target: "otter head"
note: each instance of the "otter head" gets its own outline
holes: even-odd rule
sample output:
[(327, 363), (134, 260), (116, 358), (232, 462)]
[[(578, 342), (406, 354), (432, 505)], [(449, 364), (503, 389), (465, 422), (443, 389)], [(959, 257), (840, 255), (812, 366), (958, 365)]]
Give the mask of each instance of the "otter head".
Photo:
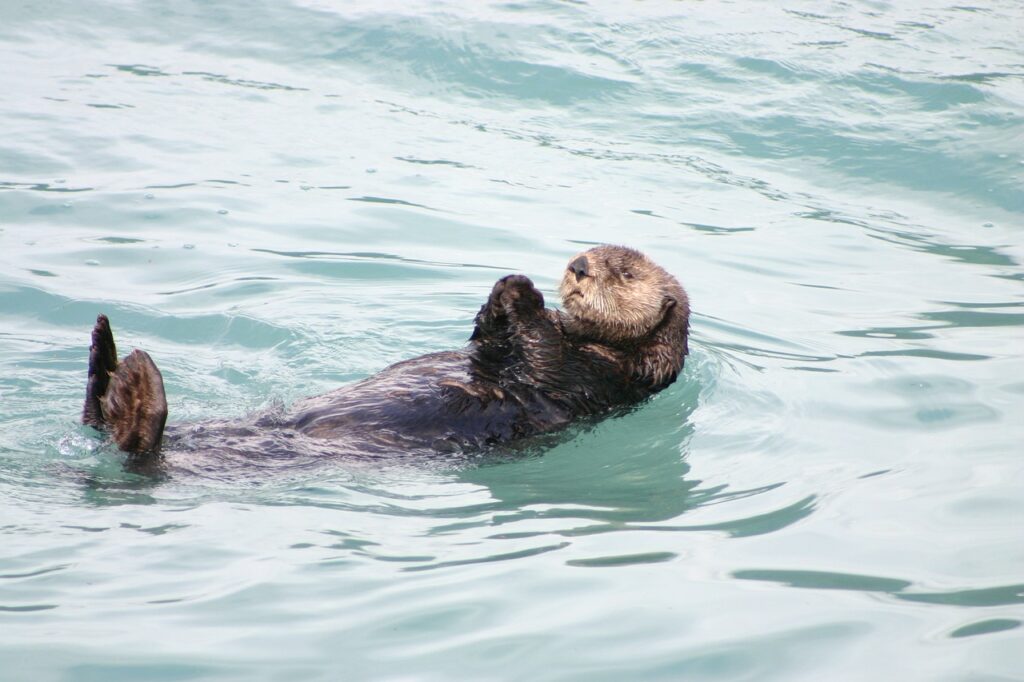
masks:
[(686, 294), (675, 278), (640, 252), (626, 247), (602, 245), (578, 254), (571, 259), (563, 276), (560, 288), (564, 310), (580, 325), (587, 335), (609, 342), (618, 343), (644, 339), (670, 318), (679, 318), (685, 328), (689, 312)]

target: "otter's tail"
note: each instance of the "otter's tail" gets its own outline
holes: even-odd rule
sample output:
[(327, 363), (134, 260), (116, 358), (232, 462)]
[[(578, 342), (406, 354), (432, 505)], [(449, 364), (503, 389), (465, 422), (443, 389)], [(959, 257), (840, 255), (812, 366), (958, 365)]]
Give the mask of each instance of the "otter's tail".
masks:
[(167, 415), (167, 405), (161, 373), (148, 354), (140, 350), (135, 350), (118, 363), (116, 349), (108, 318), (100, 314), (93, 330), (89, 361), (87, 390), (82, 415), (82, 422), (100, 429), (107, 428), (120, 449), (130, 453), (147, 453), (157, 449), (161, 440)]

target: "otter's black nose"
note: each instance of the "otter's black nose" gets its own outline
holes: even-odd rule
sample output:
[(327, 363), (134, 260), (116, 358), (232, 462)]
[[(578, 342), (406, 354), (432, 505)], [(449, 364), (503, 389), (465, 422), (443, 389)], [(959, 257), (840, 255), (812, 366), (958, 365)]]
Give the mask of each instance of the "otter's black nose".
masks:
[(585, 256), (580, 256), (569, 264), (568, 269), (575, 274), (577, 283), (584, 277), (589, 276), (588, 262)]

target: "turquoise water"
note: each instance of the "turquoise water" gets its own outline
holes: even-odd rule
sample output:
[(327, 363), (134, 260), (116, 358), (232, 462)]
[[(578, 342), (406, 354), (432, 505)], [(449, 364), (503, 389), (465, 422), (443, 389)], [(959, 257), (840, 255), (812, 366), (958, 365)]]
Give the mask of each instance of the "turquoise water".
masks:
[[(479, 680), (1024, 680), (1024, 48), (1024, 6), (1015, 0), (970, 3), (450, 3), (234, 2), (0, 3), (0, 678), (7, 680)], [(162, 367), (174, 422), (246, 414), (334, 388), (406, 357), (462, 345), (493, 281), (510, 271), (530, 274), (551, 303), (566, 259), (592, 242), (627, 243), (648, 253), (686, 284), (694, 304), (692, 354), (679, 382), (635, 412), (577, 432), (539, 455), (471, 464), (345, 461), (201, 471), (156, 482), (122, 472), (122, 457), (79, 423), (89, 331), (98, 311), (109, 314), (122, 350), (145, 347)]]

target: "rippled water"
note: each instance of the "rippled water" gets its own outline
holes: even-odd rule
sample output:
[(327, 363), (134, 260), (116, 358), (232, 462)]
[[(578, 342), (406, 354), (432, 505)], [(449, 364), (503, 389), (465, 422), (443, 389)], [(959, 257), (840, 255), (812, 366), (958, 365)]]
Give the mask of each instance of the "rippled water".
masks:
[[(262, 679), (1021, 680), (1024, 603), (1024, 239), (1024, 6), (1015, 0), (970, 3), (489, 3), (210, 2), (0, 3), (0, 677), (13, 680)], [(591, 242), (626, 243), (646, 251), (685, 282), (695, 306), (692, 354), (677, 384), (633, 413), (578, 432), (539, 455), (464, 465), (395, 462), (259, 467), (153, 481), (123, 473), (119, 455), (78, 422), (89, 330), (98, 311), (110, 315), (122, 349), (145, 347), (162, 367), (174, 422), (236, 415), (324, 391), (410, 356), (461, 345), (494, 279), (512, 270), (530, 274), (551, 301), (566, 258)]]

